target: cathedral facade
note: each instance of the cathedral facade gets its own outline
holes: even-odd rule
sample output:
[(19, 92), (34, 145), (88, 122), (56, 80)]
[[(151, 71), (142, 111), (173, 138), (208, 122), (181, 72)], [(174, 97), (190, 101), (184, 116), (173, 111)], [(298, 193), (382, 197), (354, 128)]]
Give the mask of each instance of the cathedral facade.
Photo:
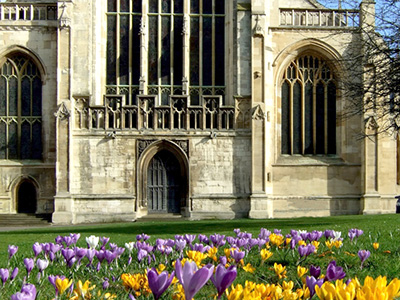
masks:
[(363, 0), (358, 10), (328, 9), (314, 0), (70, 0), (60, 1), (50, 0), (0, 1), (0, 213), (51, 213), (54, 224), (70, 224), (96, 222), (131, 221), (148, 215), (171, 214), (193, 219), (246, 217), (255, 218), (391, 213), (395, 211), (395, 197), (399, 192), (398, 141), (387, 134), (376, 135), (379, 125), (372, 116), (358, 114), (343, 118), (349, 100), (343, 90), (344, 80), (364, 81), (364, 77), (344, 63), (363, 54), (361, 27), (374, 25), (375, 2)]

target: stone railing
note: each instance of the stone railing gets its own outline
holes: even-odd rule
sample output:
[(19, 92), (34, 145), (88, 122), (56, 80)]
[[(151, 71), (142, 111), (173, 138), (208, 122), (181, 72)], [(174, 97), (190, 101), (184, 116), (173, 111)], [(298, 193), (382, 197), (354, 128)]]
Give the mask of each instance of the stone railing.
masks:
[(57, 8), (57, 4), (49, 4), (27, 3), (0, 3), (0, 21), (4, 20), (17, 21), (21, 20), (24, 21), (49, 20), (57, 20), (58, 15)]
[[(157, 102), (157, 96), (151, 95), (141, 95), (137, 96), (137, 105), (125, 105), (124, 95), (104, 95), (104, 105), (89, 105), (89, 97), (75, 97), (74, 102), (74, 129), (125, 130), (231, 130), (235, 129), (235, 107), (222, 105), (222, 96), (202, 96), (200, 105), (189, 105), (189, 96), (180, 96), (178, 95), (170, 96), (170, 100), (168, 105), (159, 105)], [(239, 125), (241, 128), (245, 125)]]
[(344, 10), (340, 9), (336, 10), (326, 9), (327, 10), (315, 9), (280, 9), (280, 26), (297, 27), (359, 27), (359, 10)]

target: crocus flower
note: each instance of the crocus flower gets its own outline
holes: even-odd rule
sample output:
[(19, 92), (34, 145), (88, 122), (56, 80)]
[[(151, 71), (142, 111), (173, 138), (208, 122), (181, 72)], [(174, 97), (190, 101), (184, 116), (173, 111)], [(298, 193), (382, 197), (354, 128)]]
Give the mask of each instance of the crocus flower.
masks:
[(42, 260), (43, 259), (38, 259), (37, 262), (37, 266), (40, 272), (41, 272), (47, 268), (49, 264), (49, 261), (44, 259)]
[(336, 261), (331, 261), (328, 266), (326, 271), (325, 280), (326, 281), (335, 281), (335, 280), (344, 278), (346, 275), (346, 273), (344, 272), (342, 267), (338, 266), (336, 266)]
[(369, 250), (359, 250), (358, 253), (358, 255), (361, 261), (361, 270), (363, 265), (364, 261), (369, 258), (370, 254), (371, 254)]
[(196, 263), (190, 261), (186, 261), (183, 267), (179, 259), (175, 262), (175, 273), (184, 290), (185, 295), (185, 299), (192, 299), (195, 295), (207, 282), (213, 274), (214, 266), (208, 266), (198, 269)]
[(15, 267), (12, 272), (10, 278), (11, 281), (16, 278), (16, 275), (17, 277), (19, 271), (18, 267)]
[(237, 249), (233, 249), (235, 250), (231, 250), (230, 253), (231, 257), (235, 260), (236, 263), (238, 263), (244, 258), (245, 254), (245, 252), (243, 252)]
[(309, 269), (310, 275), (316, 278), (318, 278), (320, 276), (321, 272), (321, 268), (317, 266), (311, 265)]
[(13, 245), (9, 245), (8, 248), (9, 259), (11, 259), (15, 254), (18, 250), (18, 246)]
[(307, 276), (306, 279), (306, 284), (310, 292), (310, 298), (312, 298), (314, 296), (315, 292), (315, 287), (317, 284), (320, 288), (324, 282), (324, 280), (322, 279), (318, 279), (318, 280), (313, 276)]
[(11, 296), (11, 300), (35, 300), (37, 292), (36, 291), (36, 287), (32, 284), (26, 284), (22, 286), (21, 291), (16, 293)]
[(99, 242), (99, 237), (92, 235), (88, 237), (86, 237), (86, 241), (87, 243), (89, 248), (91, 249), (95, 249), (97, 246)]
[(34, 243), (32, 247), (35, 257), (36, 257), (41, 253), (43, 249), (42, 250), (42, 245), (37, 242), (35, 243)]
[(3, 284), (4, 287), (5, 282), (8, 280), (9, 276), (9, 270), (5, 268), (1, 268), (0, 271), (0, 278)]
[(164, 271), (159, 274), (155, 268), (152, 268), (147, 272), (148, 284), (154, 296), (155, 300), (159, 299), (161, 296), (170, 285), (174, 277), (175, 273), (176, 272), (172, 272), (170, 276), (169, 275), (167, 271)]
[(34, 266), (34, 260), (30, 258), (26, 258), (23, 260), (28, 274), (29, 277), (29, 275), (32, 270)]
[(66, 278), (58, 277), (57, 277), (55, 281), (56, 288), (60, 296), (61, 295), (67, 290), (67, 289), (71, 287), (72, 283), (72, 279), (70, 280)]
[(210, 278), (214, 285), (217, 289), (218, 294), (217, 298), (220, 299), (225, 290), (229, 287), (236, 278), (237, 274), (237, 271), (235, 266), (230, 266), (227, 270), (224, 265), (220, 264), (216, 267), (215, 277), (213, 276)]

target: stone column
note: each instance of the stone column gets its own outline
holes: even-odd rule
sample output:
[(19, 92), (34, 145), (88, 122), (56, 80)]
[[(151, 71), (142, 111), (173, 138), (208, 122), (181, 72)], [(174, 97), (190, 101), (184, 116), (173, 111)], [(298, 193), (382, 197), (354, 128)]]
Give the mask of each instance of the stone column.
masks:
[(252, 132), (252, 162), (251, 185), (250, 209), (249, 214), (249, 218), (269, 218), (273, 216), (273, 210), (272, 201), (268, 196), (268, 189), (267, 184), (270, 174), (267, 170), (266, 141), (271, 140), (267, 131), (267, 124), (268, 120), (267, 116), (266, 81), (267, 76), (266, 47), (268, 33), (269, 3), (268, 1), (253, 0), (251, 5), (252, 19), (252, 74), (252, 98), (251, 100), (252, 114), (251, 128)]
[(72, 67), (71, 58), (71, 21), (68, 17), (69, 11), (73, 7), (71, 1), (59, 1), (58, 7), (59, 15), (58, 42), (57, 64), (58, 64), (57, 96), (58, 110), (55, 114), (56, 119), (56, 147), (57, 151), (56, 160), (56, 194), (54, 200), (54, 204), (53, 223), (58, 224), (67, 224), (73, 222), (73, 201), (70, 195), (69, 177), (70, 175), (69, 169), (70, 151), (70, 129), (71, 85)]

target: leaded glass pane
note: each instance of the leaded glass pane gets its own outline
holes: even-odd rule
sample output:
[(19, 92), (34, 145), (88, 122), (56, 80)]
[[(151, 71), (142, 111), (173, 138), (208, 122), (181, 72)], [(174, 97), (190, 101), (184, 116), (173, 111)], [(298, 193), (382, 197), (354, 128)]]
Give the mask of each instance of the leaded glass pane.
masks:
[(140, 39), (139, 32), (141, 17), (139, 16), (133, 16), (133, 24), (132, 45), (132, 83), (133, 85), (137, 85), (139, 84), (140, 74)]
[(190, 8), (191, 13), (198, 14), (199, 12), (199, 0), (191, 0), (190, 5), (191, 5), (190, 7), (191, 9)]
[(218, 14), (224, 14), (225, 12), (225, 1), (223, 0), (215, 0), (215, 13)]
[(6, 159), (7, 143), (6, 129), (6, 125), (4, 122), (0, 121), (0, 159)]
[(170, 69), (171, 65), (170, 62), (171, 57), (170, 53), (171, 49), (171, 39), (170, 30), (171, 32), (170, 23), (170, 17), (162, 17), (162, 33), (161, 40), (162, 38), (161, 59), (161, 83), (164, 84), (170, 84)]
[(212, 85), (212, 18), (210, 17), (203, 17), (203, 48), (202, 46), (203, 54), (203, 67), (202, 65), (203, 73), (203, 85), (208, 85), (208, 86)]
[(170, 13), (171, 11), (171, 0), (162, 0), (162, 13)]
[(225, 86), (225, 26), (224, 21), (225, 23), (224, 17), (216, 17), (215, 20), (216, 25), (215, 26), (215, 85), (220, 86)]
[(158, 84), (158, 50), (157, 52), (158, 46), (158, 17), (156, 16), (149, 16), (149, 40), (148, 57), (149, 55), (148, 64), (148, 70), (149, 84)]
[(21, 82), (21, 115), (24, 116), (29, 116), (31, 113), (31, 108), (30, 110), (31, 102), (31, 82), (29, 78), (28, 77), (24, 77)]
[(149, 0), (149, 12), (152, 13), (158, 13), (158, 1), (160, 0)]
[(177, 15), (174, 19), (174, 54), (173, 52), (174, 58), (174, 85), (181, 85), (183, 74), (183, 55), (182, 50), (183, 44), (182, 35), (183, 21), (183, 17)]
[(107, 56), (107, 84), (116, 84), (116, 64), (117, 60), (116, 53), (116, 16), (112, 15), (108, 15), (110, 16), (107, 16)]
[(190, 84), (193, 85), (199, 85), (199, 18), (197, 17), (192, 17), (190, 21), (191, 22), (190, 27), (191, 34), (190, 39)]
[(121, 15), (120, 18), (120, 50), (119, 61), (119, 74), (120, 84), (124, 85), (128, 85), (129, 83), (129, 25), (129, 16), (127, 15)]
[(20, 138), (21, 144), (21, 159), (26, 159), (31, 158), (31, 139), (30, 137), (31, 133), (31, 129), (30, 124), (26, 121), (22, 123), (21, 128), (21, 140)]
[(120, 0), (120, 11), (123, 12), (129, 12), (129, 1), (131, 0)]
[(174, 13), (183, 13), (183, 0), (174, 0)]
[(33, 90), (32, 97), (32, 115), (35, 116), (41, 116), (42, 112), (42, 83), (40, 79), (41, 78), (36, 77), (33, 79), (32, 86)]
[(132, 7), (133, 12), (140, 13), (142, 12), (142, 1), (140, 0), (132, 0), (132, 4), (133, 8)]
[(7, 104), (6, 106), (7, 100), (7, 82), (5, 77), (0, 76), (0, 116), (5, 116), (6, 114), (6, 110)]
[(203, 0), (203, 14), (212, 14), (212, 0)]
[(9, 125), (8, 130), (8, 159), (18, 159), (18, 133), (17, 124), (13, 122)]
[(108, 0), (108, 12), (116, 12), (116, 0)]
[(317, 84), (316, 93), (316, 153), (319, 154), (325, 154), (325, 107), (324, 109), (325, 103), (325, 91), (324, 93), (325, 88), (323, 83), (319, 83)]
[(302, 94), (301, 96), (302, 90), (301, 84), (298, 81), (294, 84), (293, 89), (293, 130), (293, 154), (302, 154), (302, 128), (301, 124), (302, 124), (301, 112), (302, 112), (301, 106)]
[(328, 140), (328, 154), (336, 154), (336, 87), (334, 83), (330, 82), (328, 86)]
[(12, 116), (17, 116), (18, 114), (18, 109), (17, 111), (18, 103), (18, 81), (16, 77), (11, 77), (8, 83), (9, 87), (9, 115)]
[(304, 153), (307, 154), (313, 154), (314, 151), (313, 146), (313, 122), (314, 124), (313, 117), (313, 85), (309, 82), (308, 82), (305, 87), (305, 112), (304, 116), (305, 120), (304, 119), (305, 125), (305, 138)]
[(281, 153), (284, 154), (291, 154), (290, 129), (290, 115), (291, 117), (290, 110), (290, 89), (289, 82), (285, 81), (282, 86), (281, 93), (282, 102), (281, 103), (282, 118), (281, 123), (281, 132), (282, 136)]

